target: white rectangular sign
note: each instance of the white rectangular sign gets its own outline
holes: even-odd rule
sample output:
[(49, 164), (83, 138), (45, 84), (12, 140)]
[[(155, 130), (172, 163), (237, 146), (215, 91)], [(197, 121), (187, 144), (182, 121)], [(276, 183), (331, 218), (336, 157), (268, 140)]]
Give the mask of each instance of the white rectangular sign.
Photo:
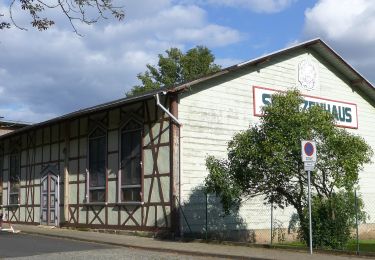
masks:
[[(353, 128), (358, 129), (358, 123), (357, 108), (356, 104), (317, 97), (312, 96), (302, 95), (304, 101), (301, 107), (304, 110), (317, 105), (330, 112), (334, 116), (336, 123), (336, 125), (340, 127)], [(262, 116), (262, 108), (263, 106), (271, 104), (271, 98), (272, 94), (282, 91), (277, 90), (254, 86), (253, 87), (253, 108), (255, 116)]]
[(301, 153), (302, 161), (305, 162), (316, 162), (317, 158), (317, 153), (316, 142), (314, 141), (308, 140), (304, 140), (302, 141), (301, 142)]
[(304, 170), (307, 171), (314, 171), (315, 167), (315, 162), (304, 162)]

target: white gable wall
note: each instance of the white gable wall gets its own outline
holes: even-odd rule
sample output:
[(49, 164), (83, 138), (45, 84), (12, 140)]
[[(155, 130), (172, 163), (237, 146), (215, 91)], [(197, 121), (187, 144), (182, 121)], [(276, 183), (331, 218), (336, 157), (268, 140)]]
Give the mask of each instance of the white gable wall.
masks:
[[(181, 195), (185, 205), (185, 212), (192, 228), (202, 229), (205, 219), (200, 215), (201, 220), (196, 220), (193, 215), (199, 210), (204, 210), (204, 197), (192, 191), (202, 185), (208, 173), (205, 166), (205, 158), (209, 155), (225, 159), (227, 144), (236, 132), (247, 129), (249, 125), (253, 124), (260, 119), (253, 115), (253, 86), (282, 90), (295, 87), (297, 83), (297, 66), (300, 61), (307, 58), (311, 60), (317, 65), (320, 87), (312, 91), (302, 91), (302, 94), (357, 104), (359, 125), (357, 129), (347, 129), (361, 136), (375, 149), (375, 132), (373, 128), (375, 124), (375, 108), (360, 95), (351, 89), (345, 81), (325, 64), (317, 59), (315, 55), (302, 52), (295, 52), (288, 55), (282, 55), (268, 63), (260, 64), (258, 68), (252, 67), (245, 72), (237, 71), (193, 87), (187, 92), (180, 94), (179, 117), (183, 124), (182, 137), (182, 156)], [(241, 209), (240, 216), (247, 224), (247, 229), (266, 229), (270, 227), (270, 207), (262, 204), (261, 198), (246, 203)], [(364, 193), (364, 198), (367, 205), (374, 199), (371, 188), (375, 185), (375, 164), (366, 166), (360, 177), (361, 192)], [(244, 227), (235, 223), (238, 219), (228, 218), (229, 223), (225, 227), (231, 229), (240, 229)], [(284, 223), (289, 222), (290, 210), (286, 210), (284, 215), (281, 211), (276, 212)], [(371, 208), (367, 208), (368, 212), (375, 217), (375, 206), (372, 213)], [(198, 195), (191, 198), (192, 194)]]

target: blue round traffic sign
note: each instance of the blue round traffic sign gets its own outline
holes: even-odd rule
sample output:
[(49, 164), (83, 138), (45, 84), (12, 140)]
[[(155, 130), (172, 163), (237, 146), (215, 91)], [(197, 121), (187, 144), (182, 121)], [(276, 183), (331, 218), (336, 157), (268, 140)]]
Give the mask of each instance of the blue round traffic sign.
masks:
[(304, 151), (307, 156), (312, 156), (314, 153), (314, 145), (312, 143), (308, 142), (306, 142), (304, 146)]

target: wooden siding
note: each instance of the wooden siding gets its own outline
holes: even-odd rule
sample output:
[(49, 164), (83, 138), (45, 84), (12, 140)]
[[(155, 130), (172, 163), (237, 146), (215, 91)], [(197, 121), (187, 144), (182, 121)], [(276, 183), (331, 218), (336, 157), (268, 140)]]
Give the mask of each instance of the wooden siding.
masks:
[[(204, 179), (207, 175), (205, 164), (205, 159), (209, 154), (221, 158), (225, 158), (227, 145), (235, 133), (245, 129), (258, 122), (259, 118), (253, 115), (253, 86), (258, 86), (280, 90), (286, 90), (295, 87), (297, 82), (297, 66), (300, 61), (307, 58), (311, 59), (318, 67), (320, 87), (313, 91), (302, 91), (303, 94), (349, 102), (357, 104), (359, 125), (358, 129), (347, 129), (351, 132), (363, 136), (375, 151), (375, 133), (372, 128), (375, 124), (375, 109), (373, 104), (354, 88), (353, 88), (330, 66), (313, 53), (307, 53), (303, 51), (299, 51), (280, 56), (276, 59), (245, 70), (239, 70), (203, 83), (193, 87), (180, 95), (179, 112), (179, 120), (183, 122), (182, 147), (182, 158), (181, 191), (185, 212), (189, 221), (193, 222), (198, 210), (204, 210), (204, 195), (199, 192)], [(228, 218), (225, 229), (268, 229), (270, 225), (270, 206), (264, 206), (261, 198), (257, 198), (250, 201), (243, 206), (236, 218)], [(364, 195), (364, 199), (367, 206), (373, 198), (365, 192), (370, 192), (375, 182), (375, 164), (367, 165), (360, 175), (361, 191)], [(274, 214), (287, 226), (292, 209), (278, 210)], [(204, 219), (199, 222), (191, 225), (194, 231), (204, 230)], [(375, 216), (370, 207), (366, 210), (373, 216)], [(239, 225), (242, 220), (245, 225)]]

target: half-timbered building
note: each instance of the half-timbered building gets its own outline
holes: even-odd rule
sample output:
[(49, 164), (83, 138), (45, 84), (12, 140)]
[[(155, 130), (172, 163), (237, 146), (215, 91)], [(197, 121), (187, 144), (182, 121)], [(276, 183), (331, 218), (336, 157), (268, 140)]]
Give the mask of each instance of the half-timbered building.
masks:
[[(181, 85), (111, 102), (75, 112), (44, 122), (25, 127), (0, 137), (2, 211), (12, 223), (20, 223), (78, 227), (183, 232), (188, 230), (199, 233), (206, 228), (213, 230), (219, 225), (219, 213), (207, 225), (203, 219), (205, 198), (201, 188), (207, 172), (204, 159), (209, 155), (225, 158), (227, 144), (234, 134), (258, 122), (262, 106), (267, 104), (272, 93), (293, 88), (299, 88), (308, 106), (320, 104), (336, 116), (337, 125), (361, 136), (375, 149), (375, 133), (372, 128), (375, 123), (375, 90), (372, 84), (362, 76), (321, 40), (316, 39), (246, 62), (224, 69), (214, 74)], [(269, 212), (262, 209), (263, 201), (259, 198), (247, 202), (241, 209), (236, 218), (226, 218), (221, 228), (242, 235), (249, 230), (269, 229)], [(375, 182), (374, 165), (366, 165), (360, 176), (360, 184), (365, 204), (369, 204), (374, 198), (369, 192)], [(284, 210), (282, 221), (287, 221), (292, 211)], [(368, 208), (368, 212), (375, 217), (375, 213)]]
[[(19, 223), (107, 228), (148, 230), (158, 228), (162, 229), (171, 226), (172, 177), (171, 128), (169, 117), (157, 106), (153, 94), (135, 98), (125, 99), (83, 110), (18, 130), (3, 137), (0, 144), (3, 194), (2, 208), (9, 221)], [(170, 98), (163, 98), (164, 105), (169, 106)]]

